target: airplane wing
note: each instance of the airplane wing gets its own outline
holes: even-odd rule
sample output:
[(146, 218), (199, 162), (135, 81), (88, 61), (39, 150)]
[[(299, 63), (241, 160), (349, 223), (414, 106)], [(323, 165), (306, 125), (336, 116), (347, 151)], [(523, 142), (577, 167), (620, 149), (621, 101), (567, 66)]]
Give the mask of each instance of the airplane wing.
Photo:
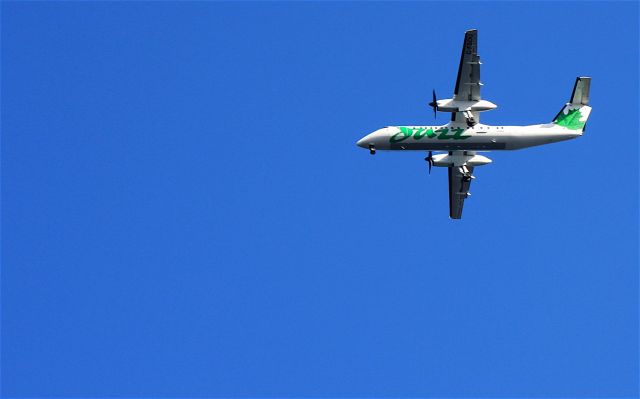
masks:
[(480, 58), (477, 52), (477, 30), (468, 30), (465, 34), (465, 38), (463, 46), (454, 93), (454, 100), (463, 101), (476, 101), (481, 100), (480, 89), (481, 85), (480, 80)]
[[(462, 50), (453, 99), (459, 101), (477, 101), (481, 100), (480, 89), (482, 85), (480, 81), (480, 58), (477, 52), (477, 30), (474, 29), (466, 31)], [(452, 114), (452, 121), (463, 122), (467, 119), (461, 112), (456, 112)], [(472, 112), (475, 121), (479, 123), (479, 112)]]
[[(455, 166), (450, 166), (448, 169), (449, 193), (450, 219), (461, 219), (464, 202), (464, 200), (468, 197), (471, 180), (465, 178), (459, 167)], [(467, 167), (469, 174), (473, 173), (473, 167)]]

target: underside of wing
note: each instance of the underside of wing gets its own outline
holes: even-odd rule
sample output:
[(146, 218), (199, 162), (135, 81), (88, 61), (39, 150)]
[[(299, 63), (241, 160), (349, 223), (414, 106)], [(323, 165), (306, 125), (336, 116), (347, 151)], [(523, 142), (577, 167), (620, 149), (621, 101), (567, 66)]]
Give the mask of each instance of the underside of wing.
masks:
[(480, 78), (480, 58), (477, 52), (477, 30), (474, 29), (466, 31), (457, 77), (454, 93), (454, 100), (463, 101), (477, 101), (481, 100), (480, 89), (481, 85)]
[(461, 219), (464, 201), (469, 195), (469, 191), (471, 182), (471, 177), (474, 167), (466, 167), (468, 172), (466, 176), (460, 167), (452, 166), (448, 168), (449, 193), (450, 219)]

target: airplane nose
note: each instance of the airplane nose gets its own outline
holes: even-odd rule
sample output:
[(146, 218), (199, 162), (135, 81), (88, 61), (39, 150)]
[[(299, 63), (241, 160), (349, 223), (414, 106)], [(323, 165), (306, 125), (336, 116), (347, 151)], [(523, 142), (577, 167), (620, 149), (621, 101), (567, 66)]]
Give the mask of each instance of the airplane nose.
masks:
[(369, 148), (369, 145), (373, 144), (376, 145), (379, 137), (379, 133), (384, 129), (380, 129), (376, 131), (365, 136), (359, 140), (356, 144), (360, 147), (365, 148)]

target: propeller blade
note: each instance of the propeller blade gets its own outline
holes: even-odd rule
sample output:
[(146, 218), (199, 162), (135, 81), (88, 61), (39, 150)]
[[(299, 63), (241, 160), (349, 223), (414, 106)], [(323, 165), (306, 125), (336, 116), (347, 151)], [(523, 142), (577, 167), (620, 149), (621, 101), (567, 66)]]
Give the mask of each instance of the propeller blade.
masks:
[(428, 156), (424, 159), (428, 162), (428, 166), (429, 174), (431, 174), (431, 170), (433, 165), (433, 162), (432, 151), (429, 151)]
[(434, 112), (434, 119), (437, 119), (437, 111), (438, 109), (437, 98), (436, 94), (435, 89), (433, 89), (432, 94), (432, 100), (433, 100), (431, 104), (433, 108)]

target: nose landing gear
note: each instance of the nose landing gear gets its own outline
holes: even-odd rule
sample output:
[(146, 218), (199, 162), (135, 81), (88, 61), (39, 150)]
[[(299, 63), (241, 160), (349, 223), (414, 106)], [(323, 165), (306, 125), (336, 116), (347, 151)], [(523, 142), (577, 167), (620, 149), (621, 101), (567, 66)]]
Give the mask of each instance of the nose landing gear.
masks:
[(369, 147), (368, 146), (371, 155), (375, 155), (376, 151), (375, 146), (372, 144), (370, 144)]

